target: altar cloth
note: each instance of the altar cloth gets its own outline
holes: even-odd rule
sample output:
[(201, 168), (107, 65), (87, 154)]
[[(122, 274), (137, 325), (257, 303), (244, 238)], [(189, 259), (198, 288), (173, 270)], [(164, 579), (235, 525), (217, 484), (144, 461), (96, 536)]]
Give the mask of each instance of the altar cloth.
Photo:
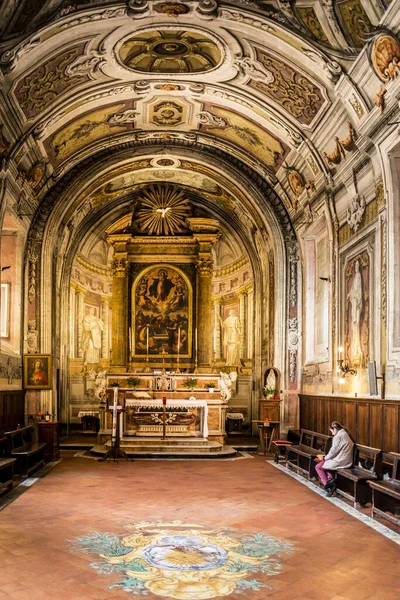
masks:
[[(190, 398), (192, 399), (167, 399), (166, 404), (166, 408), (201, 408), (201, 431), (204, 438), (208, 438), (208, 403), (204, 400), (199, 400)], [(127, 398), (125, 404), (126, 408), (132, 407), (158, 409), (162, 410), (163, 404), (163, 399), (140, 400)]]

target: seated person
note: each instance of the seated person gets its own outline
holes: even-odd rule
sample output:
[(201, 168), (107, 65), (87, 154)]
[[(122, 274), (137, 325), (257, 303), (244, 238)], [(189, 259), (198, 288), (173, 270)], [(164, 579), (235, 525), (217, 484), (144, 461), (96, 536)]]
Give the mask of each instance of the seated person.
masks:
[(322, 483), (327, 491), (327, 496), (332, 496), (336, 489), (336, 481), (334, 477), (334, 471), (344, 468), (348, 468), (352, 466), (353, 456), (354, 441), (347, 429), (337, 422), (332, 422), (330, 426), (330, 431), (333, 437), (331, 449), (325, 457), (315, 459), (317, 462), (315, 469)]

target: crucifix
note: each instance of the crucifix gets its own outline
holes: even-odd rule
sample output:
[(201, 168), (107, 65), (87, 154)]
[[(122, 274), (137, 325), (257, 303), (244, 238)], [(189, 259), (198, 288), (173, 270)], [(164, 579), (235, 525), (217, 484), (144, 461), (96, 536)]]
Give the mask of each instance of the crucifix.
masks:
[(122, 406), (118, 404), (119, 392), (118, 387), (114, 387), (113, 392), (113, 403), (112, 407), (108, 409), (112, 414), (112, 425), (111, 448), (107, 452), (103, 458), (99, 459), (99, 462), (103, 462), (106, 460), (113, 460), (117, 463), (119, 458), (123, 458), (129, 461), (131, 460), (127, 455), (125, 451), (121, 450), (120, 446), (119, 425), (119, 416), (124, 410)]

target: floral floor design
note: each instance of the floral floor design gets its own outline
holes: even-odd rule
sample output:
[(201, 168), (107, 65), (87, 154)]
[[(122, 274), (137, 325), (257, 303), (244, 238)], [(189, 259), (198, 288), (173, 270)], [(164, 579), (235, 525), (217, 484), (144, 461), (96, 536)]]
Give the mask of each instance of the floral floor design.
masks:
[(129, 534), (104, 533), (92, 532), (85, 536), (69, 541), (71, 550), (97, 555), (97, 560), (90, 565), (100, 574), (106, 575), (121, 573), (121, 581), (108, 586), (121, 588), (136, 595), (147, 595), (151, 593), (166, 598), (174, 598), (182, 600), (203, 600), (263, 588), (272, 588), (264, 581), (259, 581), (254, 574), (270, 576), (278, 574), (281, 568), (280, 555), (295, 551), (292, 544), (265, 533), (236, 537), (226, 529), (210, 530), (201, 526), (175, 521), (171, 523), (155, 522), (140, 522), (127, 526)]

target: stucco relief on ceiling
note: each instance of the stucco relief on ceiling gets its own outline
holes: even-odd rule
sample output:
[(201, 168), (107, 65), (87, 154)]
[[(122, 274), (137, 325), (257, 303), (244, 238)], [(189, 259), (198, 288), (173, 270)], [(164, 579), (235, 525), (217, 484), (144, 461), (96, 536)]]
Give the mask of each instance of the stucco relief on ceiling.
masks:
[(251, 79), (247, 85), (260, 92), (275, 102), (292, 117), (296, 119), (301, 125), (310, 125), (317, 115), (325, 103), (323, 90), (302, 73), (283, 60), (273, 56), (260, 48), (255, 48), (257, 60), (273, 75), (273, 81), (266, 83), (259, 80)]
[(74, 89), (90, 80), (90, 75), (87, 73), (78, 73), (72, 76), (68, 73), (68, 69), (84, 51), (85, 44), (84, 42), (60, 53), (33, 69), (18, 82), (14, 90), (14, 95), (26, 118), (30, 119), (34, 118), (49, 106), (69, 91)]
[(193, 73), (206, 72), (214, 68), (221, 62), (222, 56), (221, 50), (217, 43), (206, 35), (192, 31), (178, 30), (151, 30), (153, 31), (142, 32), (130, 38), (122, 44), (119, 50), (119, 58), (125, 66), (136, 71), (150, 73)]

